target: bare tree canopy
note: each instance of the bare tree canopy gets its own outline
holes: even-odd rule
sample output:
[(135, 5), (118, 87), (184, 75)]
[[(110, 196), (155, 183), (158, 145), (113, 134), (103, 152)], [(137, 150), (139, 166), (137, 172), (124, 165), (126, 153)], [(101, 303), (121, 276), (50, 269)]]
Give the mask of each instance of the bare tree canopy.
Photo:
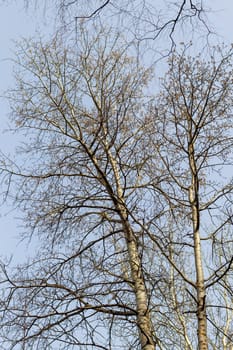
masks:
[(185, 49), (170, 56), (168, 73), (161, 81), (161, 90), (157, 96), (150, 92), (154, 73), (129, 54), (130, 49), (121, 35), (93, 24), (92, 28), (80, 25), (77, 45), (72, 46), (59, 36), (46, 43), (39, 41), (24, 41), (19, 45), (15, 88), (8, 93), (16, 132), (25, 133), (25, 141), (18, 150), (18, 159), (13, 162), (2, 154), (1, 163), (2, 184), (8, 197), (12, 197), (24, 216), (25, 236), (38, 236), (40, 244), (34, 258), (13, 269), (1, 263), (1, 306), (0, 337), (2, 349), (80, 349), (96, 349), (189, 350), (232, 349), (232, 302), (232, 180), (226, 176), (226, 169), (232, 162), (232, 53), (224, 48), (214, 49), (209, 61), (200, 56), (194, 59)]
[[(143, 90), (150, 76), (150, 71), (140, 68), (135, 60), (127, 56), (124, 41), (118, 35), (113, 42), (109, 34), (101, 29), (99, 33), (91, 37), (83, 30), (78, 51), (65, 47), (58, 38), (45, 46), (41, 43), (25, 43), (21, 50), (20, 64), (24, 77), (28, 76), (29, 81), (19, 78), (17, 87), (10, 97), (13, 101), (17, 94), (21, 103), (15, 107), (16, 125), (26, 131), (32, 128), (35, 132), (29, 147), (36, 157), (28, 168), (20, 171), (16, 177), (24, 179), (21, 189), (27, 198), (20, 200), (20, 204), (28, 214), (26, 220), (28, 229), (42, 237), (46, 231), (45, 244), (38, 259), (33, 260), (31, 271), (26, 270), (13, 293), (22, 303), (27, 289), (34, 305), (24, 301), (29, 317), (21, 320), (21, 311), (11, 318), (11, 286), (7, 298), (9, 302), (9, 318), (5, 324), (8, 335), (13, 338), (11, 344), (25, 343), (25, 346), (48, 348), (54, 343), (56, 348), (85, 347), (89, 346), (106, 349), (122, 346), (129, 342), (146, 350), (154, 349), (156, 338), (152, 329), (148, 306), (149, 302), (137, 239), (138, 229), (128, 212), (130, 207), (137, 207), (141, 189), (141, 169), (144, 162), (144, 153), (139, 156), (144, 128), (143, 116), (145, 100)], [(114, 338), (121, 328), (122, 337)], [(140, 337), (133, 337), (137, 327)], [(18, 320), (18, 327), (13, 326), (14, 320)], [(10, 276), (7, 282), (15, 284)], [(35, 305), (43, 307), (40, 312)], [(16, 167), (11, 173), (18, 172)], [(46, 256), (46, 265), (42, 264)], [(37, 322), (39, 316), (42, 322)]]
[[(154, 139), (156, 152), (160, 157), (161, 171), (167, 174), (166, 180), (162, 182), (159, 190), (167, 201), (171, 211), (167, 217), (167, 230), (164, 221), (161, 231), (167, 244), (171, 245), (171, 254), (174, 260), (179, 262), (184, 261), (184, 265), (180, 267), (182, 274), (190, 277), (194, 274), (193, 284), (187, 282), (185, 288), (189, 296), (195, 300), (196, 306), (190, 309), (185, 307), (185, 301), (182, 306), (183, 312), (197, 316), (198, 340), (197, 348), (204, 350), (209, 349), (213, 338), (207, 336), (208, 322), (221, 332), (220, 319), (216, 316), (211, 320), (208, 308), (215, 308), (215, 302), (220, 299), (218, 288), (223, 289), (227, 287), (228, 293), (225, 289), (225, 297), (229, 300), (232, 290), (228, 279), (224, 286), (218, 287), (222, 282), (222, 278), (231, 271), (233, 258), (227, 253), (220, 259), (216, 258), (221, 250), (228, 245), (231, 226), (232, 213), (230, 209), (232, 201), (232, 180), (227, 175), (228, 166), (232, 163), (232, 88), (232, 50), (225, 56), (221, 53), (225, 50), (221, 47), (213, 50), (213, 56), (206, 62), (199, 56), (195, 58), (184, 55), (185, 51), (180, 55), (174, 54), (169, 61), (170, 68), (167, 76), (163, 81), (163, 87), (151, 116), (155, 134)], [(188, 250), (191, 267), (187, 266), (186, 259), (181, 258), (183, 254), (187, 255)], [(152, 169), (158, 168), (157, 160)], [(171, 243), (167, 240), (171, 235)], [(214, 344), (213, 349), (219, 348)], [(223, 328), (222, 334), (226, 334)], [(232, 320), (232, 312), (230, 318)]]
[[(78, 22), (81, 21), (87, 23), (91, 21), (100, 20), (103, 25), (111, 25), (117, 31), (119, 31), (129, 38), (140, 42), (144, 41), (152, 43), (156, 41), (156, 50), (162, 50), (167, 49), (174, 45), (177, 40), (191, 40), (195, 32), (198, 38), (208, 37), (211, 32), (210, 26), (208, 23), (207, 15), (210, 10), (208, 0), (179, 0), (175, 1), (167, 0), (158, 0), (154, 1), (150, 0), (75, 0), (71, 1), (67, 0), (40, 1), (34, 0), (26, 0), (24, 3), (28, 9), (43, 8), (45, 17), (47, 13), (51, 13), (56, 20), (59, 30), (65, 30), (65, 32), (74, 32)], [(60, 23), (64, 29), (61, 29)]]
[(206, 27), (205, 14), (205, 8), (202, 1), (198, 1), (182, 0), (174, 2), (170, 1), (158, 1), (154, 2), (149, 0), (140, 1), (136, 0), (121, 1), (111, 0), (90, 1), (88, 2), (80, 0), (69, 1), (59, 0), (55, 2), (57, 7), (62, 16), (74, 16), (79, 19), (92, 19), (98, 16), (103, 18), (103, 20), (107, 20), (108, 16), (118, 16), (119, 20), (119, 24), (123, 25), (128, 22), (138, 38), (143, 39), (147, 38), (156, 39), (165, 30), (170, 36), (172, 38), (177, 26), (182, 25), (190, 26), (188, 22), (197, 21), (203, 28)]

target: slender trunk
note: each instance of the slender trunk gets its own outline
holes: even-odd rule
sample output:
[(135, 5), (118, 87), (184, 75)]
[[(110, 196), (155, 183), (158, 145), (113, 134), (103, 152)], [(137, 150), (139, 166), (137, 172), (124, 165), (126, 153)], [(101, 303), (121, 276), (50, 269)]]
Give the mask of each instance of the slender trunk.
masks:
[(115, 160), (108, 149), (108, 156), (110, 160), (114, 173), (116, 183), (117, 191), (117, 201), (115, 205), (121, 219), (126, 241), (131, 271), (131, 277), (133, 282), (135, 294), (137, 314), (137, 324), (139, 332), (140, 342), (142, 350), (155, 350), (156, 345), (153, 334), (154, 334), (150, 314), (148, 308), (148, 297), (145, 282), (143, 276), (142, 264), (140, 256), (138, 249), (137, 239), (133, 230), (128, 220), (128, 215), (124, 200), (123, 190), (121, 186), (120, 179), (120, 175)]
[(100, 176), (101, 180), (109, 194), (120, 217), (126, 240), (130, 266), (131, 277), (133, 282), (136, 302), (137, 320), (137, 326), (139, 331), (139, 335), (141, 347), (142, 350), (155, 350), (156, 345), (150, 314), (148, 308), (148, 299), (147, 291), (143, 275), (142, 265), (137, 243), (137, 239), (133, 230), (132, 229), (128, 220), (128, 215), (125, 204), (123, 190), (121, 186), (120, 175), (118, 169), (117, 163), (111, 153), (107, 143), (105, 145), (106, 153), (111, 164), (114, 173), (116, 188), (116, 195), (114, 192), (104, 173), (101, 169), (96, 158), (84, 144), (82, 144), (96, 168)]
[(192, 174), (192, 183), (190, 187), (189, 198), (190, 203), (192, 211), (193, 234), (194, 240), (194, 253), (195, 257), (196, 277), (197, 303), (198, 334), (198, 340), (199, 350), (208, 350), (207, 327), (206, 302), (205, 304), (206, 293), (204, 281), (204, 273), (202, 263), (201, 243), (200, 238), (200, 230), (199, 232), (200, 224), (199, 193), (199, 182), (194, 153), (194, 146), (192, 142), (189, 146), (189, 158), (190, 166)]
[(127, 219), (126, 214), (121, 211), (121, 215), (124, 219), (123, 224), (129, 257), (131, 270), (131, 275), (134, 285), (135, 294), (137, 310), (137, 325), (139, 330), (140, 340), (142, 350), (155, 350), (156, 345), (153, 339), (153, 331), (151, 322), (150, 315), (148, 308), (148, 297), (143, 275), (141, 264), (141, 260), (139, 255), (137, 243), (135, 235), (130, 226)]

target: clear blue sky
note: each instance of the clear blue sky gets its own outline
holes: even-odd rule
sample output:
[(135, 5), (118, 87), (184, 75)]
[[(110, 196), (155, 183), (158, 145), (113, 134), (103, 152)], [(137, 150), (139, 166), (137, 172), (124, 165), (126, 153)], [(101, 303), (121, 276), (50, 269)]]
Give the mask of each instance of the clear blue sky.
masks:
[[(39, 31), (44, 32), (49, 31), (48, 25), (42, 19), (41, 13), (33, 11), (33, 7), (27, 14), (25, 11), (22, 0), (17, 0), (17, 2), (12, 0), (12, 5), (1, 5), (0, 8), (0, 86), (0, 94), (1, 96), (6, 89), (14, 86), (14, 81), (12, 75), (13, 63), (10, 59), (14, 58), (15, 40), (19, 40), (23, 37), (29, 37), (36, 36)], [(9, 206), (4, 205), (0, 210), (0, 256), (5, 256), (13, 253), (19, 259), (25, 255), (23, 244), (18, 244), (18, 234), (20, 231), (20, 222), (17, 218), (17, 212), (12, 210)], [(16, 137), (3, 132), (9, 125), (8, 117), (9, 109), (7, 102), (1, 98), (0, 101), (1, 120), (0, 129), (0, 147), (4, 152), (8, 152), (13, 149), (17, 142)]]
[[(13, 87), (14, 82), (12, 78), (12, 62), (8, 59), (14, 57), (13, 51), (14, 49), (14, 44), (13, 40), (17, 40), (21, 37), (29, 37), (36, 36), (38, 32), (47, 33), (51, 30), (48, 19), (46, 23), (43, 19), (43, 12), (35, 11), (32, 6), (28, 13), (25, 13), (22, 0), (16, 1), (12, 1), (12, 5), (1, 5), (0, 10), (0, 87), (1, 93), (9, 87)], [(25, 254), (23, 244), (17, 244), (18, 241), (17, 236), (20, 231), (20, 223), (17, 219), (17, 212), (10, 212), (7, 216), (6, 213), (10, 211), (10, 207), (3, 206), (0, 210), (0, 256), (5, 256), (12, 252), (19, 261)], [(233, 42), (233, 27), (232, 23), (233, 13), (233, 0), (209, 0), (209, 7), (211, 7), (213, 12), (209, 17), (213, 30), (219, 35), (215, 37), (215, 42), (225, 42), (228, 44)], [(8, 107), (6, 101), (0, 99), (1, 106), (0, 143), (0, 148), (6, 151), (10, 150), (18, 142), (13, 137), (2, 133), (7, 126), (7, 119)]]

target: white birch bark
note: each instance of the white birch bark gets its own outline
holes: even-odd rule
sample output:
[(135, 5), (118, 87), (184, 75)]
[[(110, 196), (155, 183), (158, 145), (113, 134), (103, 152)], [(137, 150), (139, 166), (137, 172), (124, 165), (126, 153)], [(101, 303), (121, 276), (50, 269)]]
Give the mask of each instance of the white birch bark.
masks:
[(124, 200), (122, 186), (121, 187), (120, 176), (116, 162), (110, 151), (108, 147), (107, 148), (108, 155), (112, 166), (114, 173), (117, 189), (117, 201), (116, 208), (120, 216), (125, 236), (129, 258), (131, 271), (131, 276), (134, 286), (137, 314), (137, 324), (139, 332), (140, 341), (142, 350), (154, 350), (156, 347), (153, 334), (153, 330), (150, 315), (148, 308), (148, 297), (145, 282), (143, 276), (142, 265), (138, 249), (137, 240), (128, 220), (128, 215)]
[(208, 350), (207, 329), (207, 322), (206, 307), (205, 302), (206, 294), (204, 280), (204, 274), (202, 262), (201, 242), (200, 237), (200, 220), (199, 197), (199, 182), (197, 169), (195, 160), (194, 149), (194, 141), (191, 141), (189, 148), (189, 161), (192, 177), (192, 183), (190, 187), (189, 195), (189, 199), (192, 213), (193, 233), (194, 241), (194, 250), (196, 273), (196, 280), (197, 302), (198, 335), (198, 340), (199, 350)]

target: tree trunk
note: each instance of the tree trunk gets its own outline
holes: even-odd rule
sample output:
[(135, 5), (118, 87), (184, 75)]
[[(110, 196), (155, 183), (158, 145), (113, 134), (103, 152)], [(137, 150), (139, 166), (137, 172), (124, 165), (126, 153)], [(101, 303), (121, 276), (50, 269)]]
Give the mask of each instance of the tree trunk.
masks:
[(191, 207), (192, 213), (193, 232), (194, 242), (194, 253), (195, 257), (196, 277), (197, 304), (198, 334), (198, 350), (208, 350), (207, 331), (207, 320), (205, 300), (206, 297), (204, 281), (204, 273), (202, 263), (202, 258), (200, 236), (200, 230), (199, 232), (200, 224), (199, 196), (199, 182), (197, 169), (195, 160), (194, 151), (194, 147), (193, 142), (189, 145), (189, 159), (190, 167), (192, 174), (192, 183), (190, 187), (189, 195), (189, 199)]
[(137, 324), (139, 332), (140, 342), (142, 350), (155, 350), (156, 345), (153, 334), (154, 334), (149, 311), (148, 308), (148, 297), (145, 282), (143, 277), (142, 264), (138, 249), (137, 239), (132, 229), (128, 220), (128, 215), (124, 199), (123, 190), (121, 186), (120, 175), (118, 169), (117, 164), (110, 151), (108, 149), (108, 156), (110, 160), (114, 174), (116, 183), (117, 193), (117, 200), (115, 201), (115, 205), (121, 220), (124, 232), (127, 245), (129, 260), (131, 271), (131, 277), (133, 282), (135, 294), (137, 314)]
[(131, 270), (131, 274), (134, 285), (135, 294), (137, 310), (137, 323), (139, 331), (140, 339), (141, 346), (142, 350), (154, 350), (156, 345), (153, 339), (153, 331), (149, 312), (148, 307), (148, 298), (141, 265), (141, 259), (140, 259), (136, 240), (135, 236), (126, 218), (125, 217), (123, 224), (126, 238)]

